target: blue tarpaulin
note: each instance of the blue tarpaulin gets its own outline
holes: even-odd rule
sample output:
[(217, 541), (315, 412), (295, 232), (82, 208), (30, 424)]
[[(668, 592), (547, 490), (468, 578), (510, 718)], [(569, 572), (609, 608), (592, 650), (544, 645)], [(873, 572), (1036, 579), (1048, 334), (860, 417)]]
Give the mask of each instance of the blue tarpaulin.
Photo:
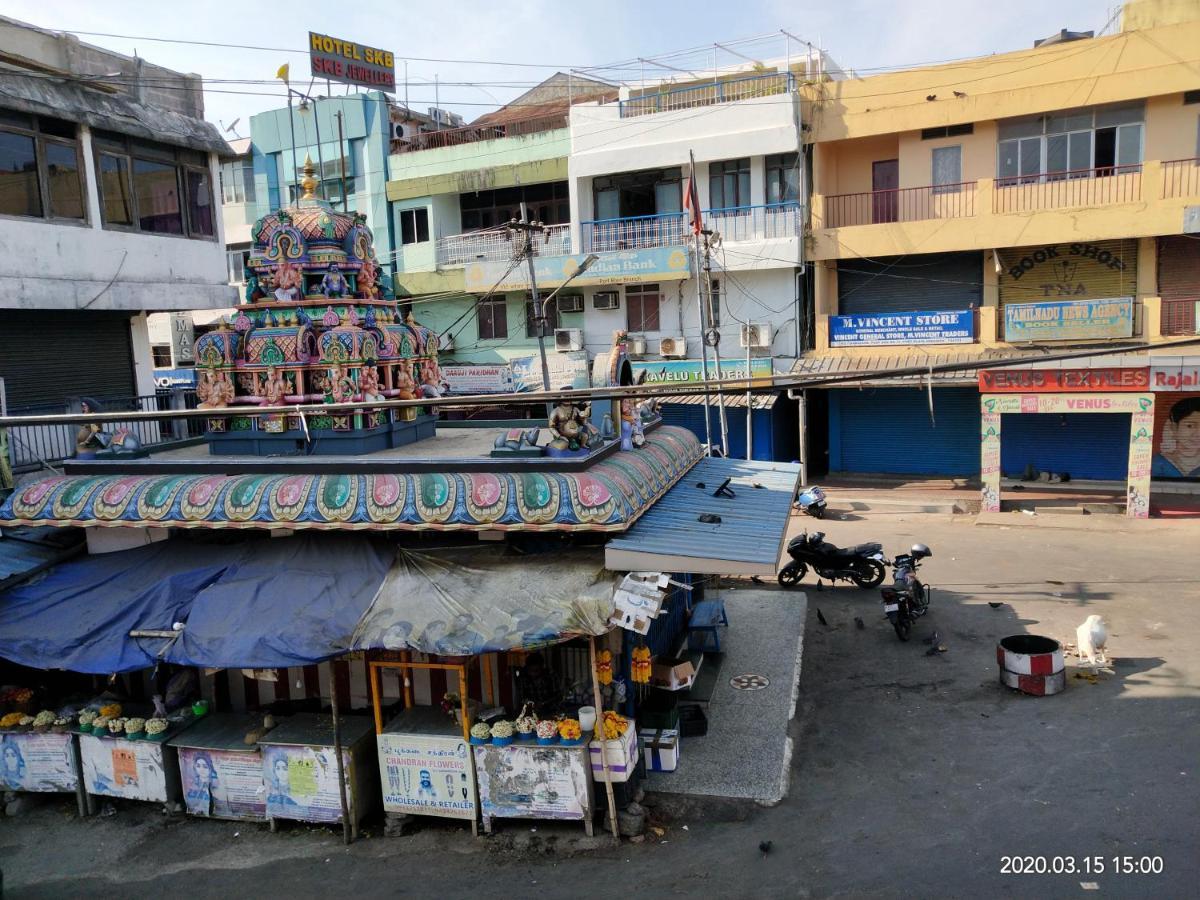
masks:
[[(91, 556), (55, 567), (16, 588), (0, 593), (0, 656), (31, 667), (101, 674), (147, 668), (162, 660), (185, 665), (227, 668), (271, 668), (304, 665), (345, 653), (355, 628), (382, 584), (394, 557), (394, 547), (360, 535), (308, 535), (277, 539), (260, 539), (226, 545), (171, 540), (123, 552)], [(177, 639), (129, 637), (133, 630), (170, 631), (177, 622), (184, 625)]]

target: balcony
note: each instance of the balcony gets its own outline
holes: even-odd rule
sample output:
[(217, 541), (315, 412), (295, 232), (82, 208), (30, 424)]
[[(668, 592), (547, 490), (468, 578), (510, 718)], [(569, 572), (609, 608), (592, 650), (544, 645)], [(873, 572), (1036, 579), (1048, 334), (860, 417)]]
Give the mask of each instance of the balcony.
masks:
[[(691, 233), (685, 212), (659, 215), (585, 221), (581, 223), (583, 252), (602, 252), (659, 247), (685, 243)], [(703, 211), (704, 226), (720, 233), (726, 242), (798, 237), (801, 232), (800, 205), (793, 202), (773, 205), (736, 207)]]
[(626, 118), (668, 111), (681, 110), (791, 93), (795, 90), (795, 77), (790, 72), (764, 74), (647, 93), (619, 102), (620, 118)]
[[(458, 266), (478, 261), (511, 261), (514, 246), (511, 234), (507, 228), (492, 229), (449, 236), (437, 239), (436, 246), (436, 263), (439, 268)], [(566, 224), (546, 226), (542, 239), (534, 239), (534, 254), (545, 256), (567, 255), (571, 252), (570, 239), (570, 226)]]
[(504, 123), (472, 125), (458, 128), (418, 133), (411, 138), (395, 139), (391, 142), (391, 153), (406, 153), (430, 149), (451, 147), (510, 137), (531, 135), (568, 127), (568, 115), (565, 111), (554, 115), (537, 117)]
[(961, 218), (975, 215), (977, 182), (959, 183), (837, 195), (826, 197), (827, 227), (835, 228), (839, 227), (936, 219)]
[(1162, 199), (1168, 199), (1200, 196), (1200, 158), (1187, 158), (1162, 162)]
[(1015, 213), (1074, 207), (1085, 207), (1136, 202), (1142, 199), (1142, 166), (1138, 164), (1066, 171), (1026, 177), (997, 179), (995, 183), (994, 213)]

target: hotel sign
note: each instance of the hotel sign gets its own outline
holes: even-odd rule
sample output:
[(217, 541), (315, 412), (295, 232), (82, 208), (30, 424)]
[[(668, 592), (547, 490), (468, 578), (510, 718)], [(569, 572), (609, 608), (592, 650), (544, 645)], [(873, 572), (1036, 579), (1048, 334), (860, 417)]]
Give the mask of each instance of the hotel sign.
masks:
[(395, 93), (396, 89), (395, 60), (392, 52), (309, 31), (311, 73), (313, 77)]
[[(560, 256), (534, 256), (535, 276), (539, 289), (559, 287), (570, 278), (572, 286), (593, 286), (683, 280), (689, 277), (688, 251), (682, 246), (665, 247), (601, 253), (598, 260), (578, 277), (571, 279), (585, 258), (584, 254)], [(497, 287), (502, 290), (530, 290), (527, 264), (512, 267), (511, 261), (482, 261), (466, 265), (464, 274), (465, 291), (482, 293)]]
[(1004, 304), (1004, 339), (1010, 342), (1023, 342), (1128, 338), (1133, 335), (1134, 301), (1132, 297), (1104, 299)]

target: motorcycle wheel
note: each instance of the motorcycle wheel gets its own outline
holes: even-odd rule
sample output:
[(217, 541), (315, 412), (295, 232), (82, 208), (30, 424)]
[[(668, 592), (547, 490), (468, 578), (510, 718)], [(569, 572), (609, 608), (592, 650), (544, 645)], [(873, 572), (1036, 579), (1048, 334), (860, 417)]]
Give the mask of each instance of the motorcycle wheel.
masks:
[(782, 586), (791, 588), (797, 585), (807, 572), (807, 567), (805, 563), (794, 561), (790, 562), (779, 572), (777, 577), (778, 583)]
[(866, 561), (866, 566), (870, 570), (870, 574), (859, 572), (855, 572), (850, 575), (851, 579), (859, 588), (870, 589), (877, 587), (882, 583), (886, 575), (886, 569), (876, 560), (871, 559)]
[(899, 640), (907, 642), (911, 628), (911, 623), (907, 618), (902, 619), (895, 613), (889, 613), (888, 618), (892, 625)]
[(810, 515), (819, 520), (825, 518), (825, 508), (818, 506), (811, 506), (809, 510)]

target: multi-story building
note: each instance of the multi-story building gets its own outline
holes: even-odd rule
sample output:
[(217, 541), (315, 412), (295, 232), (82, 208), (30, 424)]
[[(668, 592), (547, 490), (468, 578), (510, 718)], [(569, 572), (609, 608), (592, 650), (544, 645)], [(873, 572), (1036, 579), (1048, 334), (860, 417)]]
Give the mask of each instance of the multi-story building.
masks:
[[(1138, 0), (1125, 5), (1119, 30), (1109, 36), (1064, 32), (1030, 49), (952, 63), (810, 86), (813, 182), (810, 255), (814, 280), (815, 352), (797, 365), (797, 371), (825, 375), (958, 361), (985, 363), (1000, 356), (1036, 357), (1076, 348), (1096, 350), (1091, 361), (1053, 363), (1096, 391), (1121, 382), (1112, 369), (1137, 369), (1136, 387), (1149, 377), (1168, 385), (1183, 385), (1198, 358), (1179, 348), (1106, 357), (1114, 346), (1168, 342), (1197, 332), (1196, 306), (1200, 293), (1200, 79), (1200, 18), (1193, 4)], [(980, 426), (992, 427), (987, 409), (981, 414), (980, 376), (969, 369), (928, 379), (877, 380), (809, 394), (813, 469), (826, 454), (830, 471), (976, 475), (981, 471)], [(1026, 412), (1005, 416), (999, 470), (1007, 476), (1046, 470), (1086, 479), (1124, 479), (1128, 464), (1131, 416), (1075, 412), (1046, 401), (1058, 414), (1034, 415), (1038, 402), (1026, 400)], [(1154, 451), (1171, 442), (1176, 398), (1159, 395)], [(1159, 371), (1175, 365), (1183, 379)]]
[[(0, 373), (8, 412), (59, 412), (82, 397), (116, 409), (136, 409), (154, 400), (155, 388), (146, 320), (149, 312), (228, 307), (235, 295), (226, 278), (222, 226), (214, 198), (218, 158), (230, 150), (215, 128), (203, 120), (202, 79), (88, 45), (71, 36), (41, 29), (9, 19), (0, 19), (0, 55), (4, 88), (0, 96), (0, 296)], [(11, 452), (18, 470), (73, 453), (73, 434), (20, 429), (12, 435)]]

